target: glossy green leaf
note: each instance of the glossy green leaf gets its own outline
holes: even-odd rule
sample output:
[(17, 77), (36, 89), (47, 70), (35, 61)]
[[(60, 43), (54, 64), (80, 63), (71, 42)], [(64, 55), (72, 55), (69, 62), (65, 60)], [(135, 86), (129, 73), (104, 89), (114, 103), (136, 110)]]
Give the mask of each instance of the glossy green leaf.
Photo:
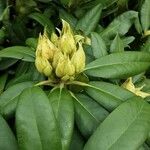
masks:
[(73, 0), (60, 0), (63, 5), (69, 5), (69, 3)]
[(77, 94), (79, 95), (76, 95), (75, 104), (75, 112), (76, 123), (80, 131), (84, 137), (89, 138), (89, 137), (95, 130), (98, 126), (108, 115), (109, 114), (108, 111), (107, 111), (96, 102), (89, 97), (85, 95), (81, 94)]
[(140, 73), (145, 71), (146, 70), (150, 67), (150, 53), (142, 52), (133, 52), (129, 51), (129, 52), (118, 53), (114, 53), (100, 58), (88, 64), (85, 69), (87, 75), (94, 76), (94, 77), (113, 78), (126, 78)]
[(54, 26), (52, 22), (51, 22), (49, 18), (48, 18), (44, 15), (40, 13), (33, 13), (29, 15), (29, 18), (31, 18), (38, 22), (39, 23), (44, 27), (46, 27), (47, 31), (50, 33), (54, 30)]
[(100, 19), (102, 8), (101, 4), (99, 4), (97, 5), (87, 12), (78, 22), (76, 26), (76, 29), (79, 30), (83, 31), (85, 35), (87, 35), (91, 33), (91, 32), (95, 30), (95, 29), (98, 24), (98, 22)]
[(105, 8), (106, 8), (118, 1), (119, 0), (95, 0), (99, 3), (101, 3), (104, 7)]
[(122, 39), (120, 38), (118, 34), (117, 34), (113, 41), (112, 42), (111, 46), (110, 47), (110, 51), (111, 53), (122, 52), (124, 51), (124, 43)]
[(70, 149), (68, 150), (83, 150), (84, 144), (85, 143), (84, 139), (79, 131), (75, 128), (74, 129), (73, 136), (72, 137), (72, 141), (70, 147)]
[(142, 44), (141, 51), (150, 52), (150, 36), (145, 43), (143, 46)]
[(27, 46), (31, 47), (35, 52), (38, 42), (38, 39), (36, 38), (27, 38), (25, 42)]
[(108, 110), (111, 111), (114, 109), (124, 101), (130, 98), (135, 96), (134, 94), (127, 90), (121, 87), (120, 86), (105, 82), (99, 81), (95, 81), (88, 83), (94, 87), (88, 87), (85, 89), (88, 95), (91, 97), (101, 105)]
[(50, 150), (48, 149), (57, 150), (61, 150), (61, 146), (60, 135), (58, 129), (57, 123), (53, 112), (52, 107), (47, 96), (46, 95), (41, 89), (37, 87), (32, 87), (34, 88), (29, 88), (23, 91), (19, 98), (19, 101), (17, 106), (16, 115), (16, 124), (17, 136), (20, 150)]
[(4, 74), (0, 76), (0, 96), (3, 91), (5, 87), (6, 82), (8, 75), (9, 74)]
[(137, 149), (143, 144), (147, 137), (150, 127), (150, 108), (149, 104), (139, 97), (135, 97), (137, 98), (131, 99), (124, 103), (115, 109), (104, 121), (97, 129), (94, 133), (90, 138), (84, 148), (84, 150), (131, 150), (135, 150)]
[(77, 20), (74, 16), (67, 12), (63, 9), (61, 9), (60, 8), (59, 13), (60, 18), (68, 22), (71, 26), (71, 27), (75, 28), (76, 24), (77, 24)]
[(14, 78), (7, 83), (6, 88), (7, 89), (12, 86), (19, 83), (31, 81), (33, 80), (32, 77), (31, 73), (27, 73), (25, 74), (24, 74), (15, 78)]
[(61, 135), (62, 145), (62, 149), (64, 150), (68, 150), (68, 149), (70, 145), (73, 132), (74, 120), (74, 110), (73, 101), (71, 96), (69, 92), (65, 89), (59, 90), (61, 89), (57, 89), (53, 91), (49, 94), (49, 99), (52, 105), (56, 119), (57, 119), (58, 124)]
[(3, 58), (0, 62), (0, 71), (7, 69), (15, 64), (18, 60), (17, 59), (7, 58)]
[(108, 54), (107, 52), (107, 48), (105, 42), (104, 41), (99, 34), (93, 32), (91, 35), (92, 46), (91, 44), (92, 48), (93, 54), (95, 58), (99, 58)]
[(6, 48), (5, 48), (0, 51), (0, 58), (9, 58), (22, 59), (23, 61), (34, 62), (34, 59), (35, 55), (32, 49), (28, 48), (29, 47), (19, 46), (14, 46)]
[(121, 35), (123, 35), (127, 33), (130, 28), (133, 24), (134, 22), (138, 17), (138, 12), (134, 11), (128, 11), (124, 13), (114, 19), (108, 26), (101, 34), (101, 36), (105, 38), (109, 38), (114, 37), (118, 32)]
[(141, 11), (141, 23), (144, 31), (148, 30), (150, 26), (150, 1), (149, 0), (145, 0), (142, 6)]
[(130, 47), (129, 44), (133, 42), (135, 39), (135, 37), (133, 36), (128, 36), (130, 37), (126, 37), (122, 39), (124, 44), (124, 47)]
[(6, 122), (2, 117), (1, 115), (0, 118), (0, 149), (3, 150), (18, 150), (18, 147), (17, 142), (13, 133), (10, 128)]
[(0, 95), (0, 113), (7, 118), (11, 117), (14, 113), (17, 105), (18, 99), (18, 97), (23, 90), (29, 87), (32, 87), (33, 85), (33, 83), (31, 82), (21, 82), (23, 83), (19, 83), (14, 85), (10, 87), (6, 90)]

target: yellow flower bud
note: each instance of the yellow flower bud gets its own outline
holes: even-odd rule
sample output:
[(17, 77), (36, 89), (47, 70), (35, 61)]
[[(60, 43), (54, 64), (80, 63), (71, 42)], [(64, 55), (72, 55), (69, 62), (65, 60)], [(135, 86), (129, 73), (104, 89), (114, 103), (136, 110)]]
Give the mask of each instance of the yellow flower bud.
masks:
[(40, 57), (36, 57), (35, 63), (36, 67), (39, 72), (44, 74), (46, 76), (50, 76), (52, 72), (52, 68), (48, 60), (44, 58)]
[(60, 50), (57, 50), (54, 54), (52, 65), (55, 69), (56, 68), (59, 61), (62, 61), (64, 58), (64, 56)]
[(36, 52), (36, 56), (40, 56), (45, 58), (51, 61), (53, 57), (54, 53), (57, 49), (57, 48), (49, 39), (45, 31), (44, 34), (45, 35), (41, 35), (40, 33), (39, 37), (38, 44)]
[(84, 43), (84, 39), (86, 39), (81, 35), (76, 35), (74, 36), (76, 44), (80, 42)]
[(145, 92), (141, 91), (144, 86), (137, 88), (135, 87), (132, 81), (132, 78), (131, 77), (127, 79), (122, 85), (122, 87), (123, 87), (130, 91), (138, 96), (142, 97), (143, 98), (150, 96), (150, 94)]
[(56, 45), (57, 47), (58, 43), (58, 36), (53, 32), (51, 35), (51, 39), (52, 43)]
[(85, 37), (85, 39), (84, 43), (88, 45), (91, 45), (91, 39), (89, 37)]
[(75, 69), (73, 65), (69, 59), (69, 58), (64, 56), (64, 59), (63, 60), (59, 60), (58, 64), (56, 68), (56, 75), (64, 80), (68, 80), (69, 78), (75, 74)]
[(79, 43), (79, 47), (77, 51), (73, 54), (71, 61), (75, 68), (75, 72), (78, 73), (82, 72), (85, 66), (85, 54), (81, 43)]
[(61, 35), (59, 42), (59, 47), (62, 52), (66, 54), (71, 54), (76, 51), (76, 45), (72, 30), (71, 30), (70, 26), (66, 21), (62, 20), (63, 27)]

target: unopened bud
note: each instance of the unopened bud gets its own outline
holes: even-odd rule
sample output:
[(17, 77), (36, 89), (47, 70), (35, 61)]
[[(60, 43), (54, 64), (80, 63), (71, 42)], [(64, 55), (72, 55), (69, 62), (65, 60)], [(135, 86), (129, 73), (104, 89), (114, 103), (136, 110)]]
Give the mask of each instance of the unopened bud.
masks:
[(67, 80), (72, 76), (75, 74), (75, 69), (73, 65), (69, 59), (70, 58), (65, 58), (61, 61), (59, 61), (56, 69), (56, 75), (61, 78), (63, 79), (61, 80)]
[(63, 26), (62, 34), (59, 42), (59, 47), (63, 53), (68, 54), (73, 54), (71, 53), (75, 52), (76, 48), (76, 45), (72, 30), (71, 30), (70, 26), (66, 21), (62, 20)]
[(77, 51), (73, 54), (71, 61), (75, 68), (75, 72), (78, 73), (82, 72), (85, 66), (85, 54), (81, 43), (79, 43), (79, 47)]
[(74, 36), (76, 44), (80, 42), (83, 43), (84, 43), (84, 39), (86, 39), (81, 35), (76, 35)]
[(88, 45), (91, 45), (91, 39), (89, 37), (85, 37), (85, 39), (84, 43)]
[(64, 58), (64, 56), (60, 50), (57, 50), (54, 54), (54, 56), (52, 64), (53, 67), (56, 68), (58, 64), (58, 62), (63, 60)]
[(40, 57), (36, 57), (35, 63), (36, 67), (39, 72), (44, 74), (46, 76), (50, 76), (52, 72), (52, 67), (47, 59)]
[(51, 40), (53, 44), (58, 45), (58, 36), (53, 32), (51, 35)]
[(49, 39), (45, 31), (44, 34), (45, 35), (41, 35), (40, 33), (39, 37), (38, 44), (36, 52), (36, 56), (40, 56), (46, 58), (46, 59), (51, 61), (53, 58), (54, 53), (57, 49), (57, 48)]

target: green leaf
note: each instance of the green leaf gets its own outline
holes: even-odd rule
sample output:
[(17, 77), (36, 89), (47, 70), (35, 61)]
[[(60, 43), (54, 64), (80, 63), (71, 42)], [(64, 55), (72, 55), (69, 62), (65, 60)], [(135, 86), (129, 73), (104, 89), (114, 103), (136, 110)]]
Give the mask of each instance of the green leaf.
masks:
[(143, 46), (142, 44), (141, 51), (150, 52), (150, 36), (145, 43), (144, 44)]
[(88, 64), (85, 69), (87, 75), (94, 76), (94, 77), (111, 78), (126, 78), (140, 73), (146, 70), (150, 67), (150, 53), (142, 52), (137, 52), (127, 51), (129, 52), (118, 53), (114, 53), (100, 58)]
[(100, 19), (102, 8), (101, 4), (99, 4), (97, 5), (87, 12), (78, 22), (76, 26), (76, 29), (79, 30), (83, 31), (85, 35), (87, 35), (91, 33), (93, 31), (94, 31), (97, 26)]
[(0, 118), (0, 140), (1, 138), (0, 143), (0, 149), (3, 150), (18, 150), (18, 147), (17, 142), (13, 133), (6, 122), (2, 117), (1, 115)]
[(0, 78), (0, 96), (3, 91), (5, 87), (6, 82), (8, 75), (9, 74), (4, 73), (6, 74), (1, 75)]
[(150, 4), (149, 0), (145, 0), (142, 6), (141, 11), (141, 21), (142, 27), (144, 31), (148, 30), (150, 26)]
[(117, 34), (112, 43), (110, 47), (110, 51), (111, 53), (122, 52), (124, 51), (124, 43), (122, 39), (120, 38), (118, 34)]
[(120, 86), (105, 82), (98, 81), (95, 81), (88, 83), (93, 86), (92, 87), (88, 87), (85, 89), (87, 94), (100, 104), (102, 106), (108, 110), (111, 111), (113, 110), (124, 101), (130, 98), (135, 96), (134, 94), (127, 90), (121, 87)]
[(75, 104), (75, 108), (76, 114), (75, 112), (76, 123), (80, 131), (84, 137), (89, 138), (89, 137), (95, 130), (98, 126), (108, 115), (109, 114), (108, 111), (107, 111), (96, 102), (89, 97), (85, 95), (81, 94), (77, 94), (79, 95), (76, 95)]
[(124, 103), (114, 110), (104, 121), (97, 129), (93, 135), (90, 138), (84, 148), (84, 150), (133, 150), (137, 149), (143, 144), (147, 137), (150, 127), (150, 108), (149, 104), (139, 97), (134, 98)]
[(41, 89), (37, 87), (32, 87), (34, 88), (29, 88), (23, 91), (19, 98), (19, 101), (17, 106), (16, 115), (16, 124), (17, 136), (19, 145), (19, 149), (24, 150), (50, 150), (48, 149), (57, 150), (61, 150), (61, 146), (60, 135), (58, 129), (58, 128), (51, 105), (48, 98), (44, 92)]
[(95, 0), (100, 3), (105, 7), (103, 8), (106, 8), (118, 1), (119, 0)]
[(0, 58), (9, 58), (22, 59), (23, 61), (34, 62), (34, 59), (35, 55), (33, 51), (33, 50), (28, 47), (20, 46), (14, 46), (6, 48), (5, 48), (0, 51)]
[(83, 150), (84, 144), (84, 142), (85, 144), (84, 139), (80, 133), (75, 127), (74, 130), (72, 140), (70, 147), (70, 149), (68, 150)]
[(38, 42), (38, 39), (36, 38), (27, 38), (25, 42), (27, 46), (31, 47), (34, 51), (36, 50)]
[(95, 58), (99, 58), (108, 54), (107, 51), (107, 49), (104, 41), (99, 34), (95, 33), (92, 33), (91, 36), (92, 43), (91, 47), (92, 45), (93, 54)]
[(6, 89), (16, 84), (24, 82), (33, 81), (32, 76), (34, 74), (28, 73), (24, 74), (23, 74), (10, 80), (7, 84), (6, 87)]
[(74, 120), (74, 110), (73, 101), (71, 96), (69, 92), (65, 89), (59, 90), (61, 89), (57, 89), (53, 91), (49, 94), (49, 99), (52, 105), (56, 119), (57, 119), (58, 124), (61, 135), (62, 145), (62, 149), (64, 150), (68, 150), (68, 149), (70, 145), (73, 132)]
[(135, 39), (135, 37), (133, 36), (128, 36), (130, 37), (126, 37), (122, 39), (124, 44), (124, 47), (130, 47), (129, 44), (133, 42)]
[(125, 35), (133, 24), (138, 17), (138, 12), (134, 11), (128, 11), (124, 13), (114, 19), (108, 26), (101, 34), (102, 37), (107, 38), (111, 38), (115, 36), (116, 36), (117, 33), (119, 33), (119, 35)]
[(18, 61), (17, 59), (7, 58), (2, 58), (4, 59), (0, 60), (0, 71), (3, 70), (7, 69), (13, 65)]
[(14, 113), (17, 105), (18, 99), (18, 97), (23, 90), (29, 87), (32, 87), (33, 85), (33, 83), (31, 82), (21, 82), (23, 83), (19, 83), (14, 85), (10, 87), (6, 90), (0, 95), (0, 112), (3, 116), (7, 118), (11, 117)]
[(60, 18), (66, 21), (67, 21), (74, 29), (77, 23), (77, 19), (72, 15), (64, 10), (65, 9), (61, 9), (60, 8), (59, 13)]
[(46, 27), (47, 30), (49, 34), (54, 30), (54, 26), (52, 22), (51, 22), (49, 18), (48, 18), (44, 15), (40, 13), (36, 13), (38, 12), (34, 13), (33, 13), (29, 15), (29, 18), (31, 18), (38, 22), (39, 23), (44, 27)]

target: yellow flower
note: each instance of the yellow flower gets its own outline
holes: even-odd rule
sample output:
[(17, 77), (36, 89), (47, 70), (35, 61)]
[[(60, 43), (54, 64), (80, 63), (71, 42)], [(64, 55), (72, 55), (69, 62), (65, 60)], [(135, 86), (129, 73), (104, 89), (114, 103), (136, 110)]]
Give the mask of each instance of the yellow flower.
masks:
[(81, 43), (77, 43), (79, 44), (79, 48), (78, 49), (73, 55), (71, 61), (75, 68), (75, 71), (77, 74), (82, 72), (85, 66), (85, 54)]
[(66, 54), (70, 54), (69, 55), (73, 53), (73, 51), (74, 53), (76, 49), (76, 45), (73, 33), (73, 31), (72, 31), (70, 26), (66, 21), (62, 20), (63, 27), (60, 39), (59, 40), (59, 47), (62, 52)]
[(135, 87), (132, 81), (132, 78), (131, 77), (127, 79), (122, 85), (122, 87), (123, 87), (130, 91), (138, 96), (142, 97), (143, 98), (150, 96), (150, 94), (145, 92), (141, 91), (143, 87), (144, 86), (137, 88)]

